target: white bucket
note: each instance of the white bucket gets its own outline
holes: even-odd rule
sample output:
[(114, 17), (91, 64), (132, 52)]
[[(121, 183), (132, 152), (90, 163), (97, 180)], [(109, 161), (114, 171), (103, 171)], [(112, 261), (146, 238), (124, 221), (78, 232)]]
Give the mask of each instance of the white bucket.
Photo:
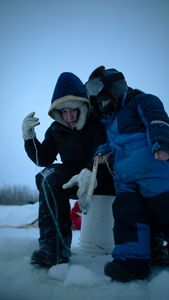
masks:
[(87, 254), (96, 255), (102, 255), (111, 254), (112, 250), (114, 246), (113, 229), (114, 222), (112, 212), (112, 204), (115, 198), (116, 197), (104, 195), (93, 195), (90, 206), (87, 214), (82, 214), (81, 234), (80, 237), (80, 251)]

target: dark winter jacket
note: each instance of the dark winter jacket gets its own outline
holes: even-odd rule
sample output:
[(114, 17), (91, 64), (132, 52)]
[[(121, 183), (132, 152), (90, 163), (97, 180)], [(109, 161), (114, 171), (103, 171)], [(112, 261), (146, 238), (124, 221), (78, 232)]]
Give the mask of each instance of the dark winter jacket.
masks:
[(105, 143), (106, 139), (105, 134), (105, 130), (103, 124), (91, 113), (87, 119), (84, 127), (80, 130), (75, 129), (71, 129), (55, 121), (51, 125), (46, 132), (44, 140), (41, 144), (36, 137), (34, 140), (29, 140), (25, 141), (25, 149), (28, 155), (33, 162), (40, 166), (45, 167), (51, 164), (56, 160), (56, 156), (59, 154), (61, 158), (63, 164), (69, 166), (73, 165), (74, 167), (77, 165), (83, 168), (87, 167), (87, 168), (91, 169), (95, 150), (100, 144)]
[[(161, 150), (169, 152), (169, 118), (167, 114), (164, 109), (163, 105), (159, 98), (153, 95), (140, 92), (136, 93), (132, 90), (127, 96), (123, 98), (121, 110), (118, 113), (113, 115), (112, 118), (103, 121), (107, 129), (107, 133), (108, 133), (111, 132), (112, 123), (116, 122), (116, 126), (118, 135), (126, 135), (125, 138), (131, 134), (141, 133), (146, 133), (148, 145), (152, 148), (152, 152), (156, 151)], [(112, 142), (114, 145), (114, 137), (112, 137), (110, 133), (108, 141), (109, 141), (109, 146)], [(104, 147), (104, 153), (111, 151), (105, 147)], [(137, 140), (135, 142), (137, 145)]]

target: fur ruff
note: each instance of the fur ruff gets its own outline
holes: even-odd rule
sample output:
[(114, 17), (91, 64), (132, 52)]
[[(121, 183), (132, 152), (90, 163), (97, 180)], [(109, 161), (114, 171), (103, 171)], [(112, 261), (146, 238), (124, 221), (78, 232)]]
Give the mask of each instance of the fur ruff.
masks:
[(75, 126), (75, 127), (77, 130), (81, 130), (84, 126), (86, 121), (87, 116), (89, 112), (89, 100), (86, 98), (79, 97), (73, 96), (65, 96), (61, 98), (57, 100), (56, 100), (52, 103), (48, 113), (54, 120), (67, 127), (69, 127), (68, 125), (63, 119), (60, 112), (63, 108), (71, 108), (75, 109), (78, 108), (79, 110), (79, 115), (78, 120)]

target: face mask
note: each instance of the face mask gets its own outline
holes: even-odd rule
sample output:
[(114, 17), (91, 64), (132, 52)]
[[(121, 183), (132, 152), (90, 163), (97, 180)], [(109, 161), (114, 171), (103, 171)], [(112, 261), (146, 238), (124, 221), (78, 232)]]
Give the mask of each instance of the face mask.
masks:
[(114, 111), (114, 97), (108, 93), (103, 91), (101, 93), (100, 92), (96, 98), (97, 103), (100, 111), (102, 114), (106, 114)]

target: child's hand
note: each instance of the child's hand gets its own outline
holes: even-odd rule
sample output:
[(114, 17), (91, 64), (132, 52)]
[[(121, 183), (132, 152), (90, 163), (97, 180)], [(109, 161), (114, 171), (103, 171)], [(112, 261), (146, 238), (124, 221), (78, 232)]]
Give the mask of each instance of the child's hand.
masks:
[(156, 151), (154, 155), (155, 157), (155, 159), (162, 160), (166, 161), (167, 160), (169, 159), (169, 153), (164, 151), (158, 150), (160, 151)]

